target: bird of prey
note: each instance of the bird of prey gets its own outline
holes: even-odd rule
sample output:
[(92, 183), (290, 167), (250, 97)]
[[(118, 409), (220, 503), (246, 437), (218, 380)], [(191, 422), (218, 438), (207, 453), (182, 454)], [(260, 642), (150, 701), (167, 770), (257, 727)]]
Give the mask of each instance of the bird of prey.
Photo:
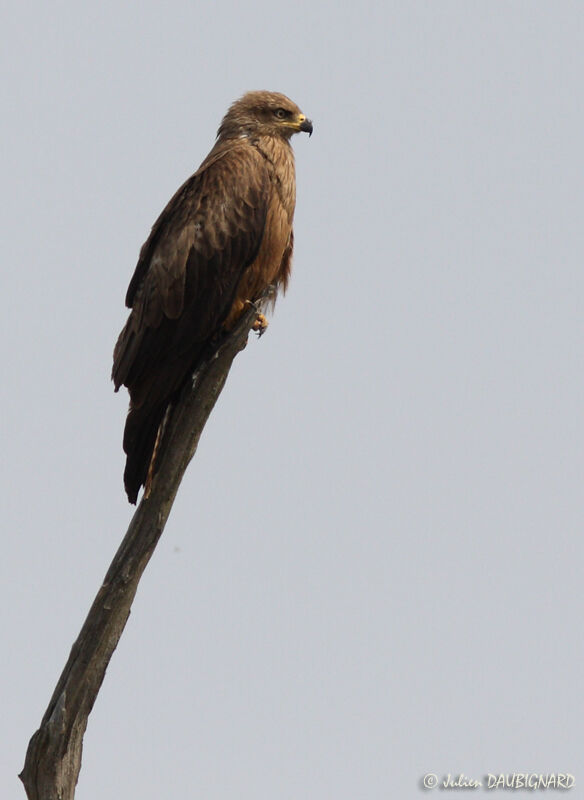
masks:
[[(221, 122), (214, 147), (197, 171), (181, 186), (160, 215), (142, 249), (126, 295), (126, 305), (132, 310), (115, 346), (112, 376), (116, 391), (125, 384), (131, 399), (122, 443), (127, 456), (123, 482), (130, 502), (135, 503), (141, 486), (146, 485), (153, 472), (157, 438), (166, 413), (189, 376), (195, 371), (218, 336), (232, 328), (248, 303), (257, 300), (268, 288), (285, 291), (290, 275), (293, 246), (293, 219), (295, 204), (295, 170), (290, 138), (297, 132), (313, 133), (312, 122), (283, 94), (266, 91), (251, 91), (232, 104)], [(256, 327), (261, 331), (267, 323), (260, 314)]]

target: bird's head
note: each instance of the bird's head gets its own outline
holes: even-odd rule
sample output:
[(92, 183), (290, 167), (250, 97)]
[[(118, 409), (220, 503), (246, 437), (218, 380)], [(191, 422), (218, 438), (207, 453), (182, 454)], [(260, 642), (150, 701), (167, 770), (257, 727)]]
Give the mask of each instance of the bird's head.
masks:
[(223, 119), (217, 135), (221, 139), (260, 136), (269, 136), (278, 137), (288, 140), (294, 133), (305, 132), (312, 134), (313, 127), (311, 122), (301, 111), (297, 105), (284, 95), (279, 93), (266, 91), (254, 91), (247, 93), (232, 104)]

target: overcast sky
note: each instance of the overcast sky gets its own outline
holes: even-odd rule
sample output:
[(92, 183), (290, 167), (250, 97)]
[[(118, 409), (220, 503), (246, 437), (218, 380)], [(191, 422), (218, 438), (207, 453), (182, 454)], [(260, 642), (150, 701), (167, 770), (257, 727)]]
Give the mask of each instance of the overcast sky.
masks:
[(417, 796), (423, 775), (569, 771), (584, 782), (582, 751), (583, 307), (583, 131), (584, 6), (581, 2), (410, 0), (340, 4), (329, 0), (135, 3), (89, 2), (11, 3), (2, 23), (2, 409), (3, 478), (1, 796), (24, 798), (17, 774), (75, 638), (132, 514), (123, 490), (121, 441), (128, 398), (109, 382), (113, 344), (126, 318), (124, 295), (141, 246), (161, 208), (207, 154), (228, 103), (251, 88), (286, 92), (314, 122), (314, 136), (295, 137), (298, 189), (294, 272), (290, 290), (278, 304), (267, 334), (240, 354), (177, 497), (166, 531), (140, 585), (131, 616), (90, 718), (77, 798), (142, 798), (373, 800)]

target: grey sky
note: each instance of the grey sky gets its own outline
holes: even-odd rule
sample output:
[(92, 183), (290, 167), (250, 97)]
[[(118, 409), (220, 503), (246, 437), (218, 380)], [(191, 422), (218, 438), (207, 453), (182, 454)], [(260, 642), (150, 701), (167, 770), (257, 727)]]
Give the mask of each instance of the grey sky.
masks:
[(294, 277), (287, 297), (279, 302), (267, 335), (240, 355), (179, 493), (168, 527), (138, 591), (133, 612), (89, 722), (77, 798), (159, 797), (369, 799), (417, 796), (423, 773), (570, 772), (583, 782), (582, 688), (582, 259), (584, 7), (578, 2), (368, 2), (341, 7), (333, 2), (12, 3), (3, 26), (3, 368), (3, 711), (0, 732), (0, 794), (25, 797), (16, 776), (77, 632), (132, 514), (123, 490), (121, 438), (128, 396), (114, 393), (109, 377), (113, 344), (126, 316), (122, 301), (141, 245), (163, 205), (209, 151), (223, 111), (248, 88), (284, 91), (315, 121), (315, 135), (295, 139), (298, 189)]

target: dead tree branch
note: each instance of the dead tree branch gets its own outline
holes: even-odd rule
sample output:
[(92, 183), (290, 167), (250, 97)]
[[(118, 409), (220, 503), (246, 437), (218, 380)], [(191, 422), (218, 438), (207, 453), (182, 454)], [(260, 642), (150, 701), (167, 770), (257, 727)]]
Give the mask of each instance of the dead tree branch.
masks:
[(257, 315), (257, 309), (250, 307), (236, 328), (220, 345), (214, 356), (206, 362), (183, 390), (170, 421), (167, 442), (149, 497), (142, 499), (93, 603), (59, 680), (39, 728), (30, 739), (23, 770), (20, 775), (29, 800), (73, 800), (81, 765), (83, 738), (89, 716), (104, 678), (107, 667), (124, 629), (140, 579), (162, 533), (183, 475), (196, 450), (203, 428), (225, 383), (234, 358), (246, 345), (249, 332)]

